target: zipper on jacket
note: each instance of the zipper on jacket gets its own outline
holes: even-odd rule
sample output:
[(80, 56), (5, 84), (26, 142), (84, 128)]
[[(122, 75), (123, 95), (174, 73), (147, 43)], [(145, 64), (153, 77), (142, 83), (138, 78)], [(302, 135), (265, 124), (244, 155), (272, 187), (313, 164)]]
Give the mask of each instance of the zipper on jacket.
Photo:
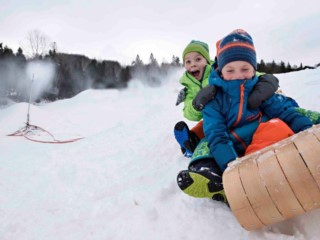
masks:
[(201, 83), (201, 88), (202, 86), (203, 79), (206, 73), (207, 64), (204, 68), (202, 77), (199, 82)]
[(237, 119), (236, 121), (233, 125), (234, 128), (239, 122), (240, 122), (243, 110), (244, 96), (244, 83), (240, 85), (240, 101), (239, 106)]

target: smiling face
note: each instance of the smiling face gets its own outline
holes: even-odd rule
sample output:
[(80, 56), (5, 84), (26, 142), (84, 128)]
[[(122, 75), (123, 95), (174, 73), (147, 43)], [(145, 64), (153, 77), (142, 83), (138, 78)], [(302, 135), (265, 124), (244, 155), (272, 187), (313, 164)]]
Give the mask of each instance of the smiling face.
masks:
[(244, 61), (234, 61), (227, 64), (223, 67), (221, 71), (222, 77), (225, 80), (238, 80), (251, 79), (255, 74), (255, 70), (253, 66), (249, 63)]
[(200, 81), (202, 79), (205, 67), (207, 63), (207, 61), (200, 53), (196, 52), (190, 52), (185, 55), (184, 64), (186, 71), (198, 80)]

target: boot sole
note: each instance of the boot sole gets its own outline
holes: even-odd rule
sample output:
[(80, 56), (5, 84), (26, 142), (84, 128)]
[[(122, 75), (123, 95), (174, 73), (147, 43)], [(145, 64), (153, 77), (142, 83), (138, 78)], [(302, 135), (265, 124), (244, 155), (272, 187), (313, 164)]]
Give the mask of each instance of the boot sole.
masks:
[[(209, 189), (208, 184), (210, 183), (210, 179), (209, 179), (202, 175), (198, 173), (189, 171), (189, 177), (193, 180), (191, 181), (189, 179), (186, 181), (192, 182), (189, 186), (183, 189), (181, 189), (182, 191), (190, 196), (197, 198), (207, 198), (212, 199), (219, 198), (219, 197), (215, 195), (220, 195), (223, 197), (223, 201), (227, 203), (227, 201), (224, 190), (223, 189), (219, 191), (215, 192), (210, 192)], [(178, 184), (180, 187), (179, 183), (179, 179)]]

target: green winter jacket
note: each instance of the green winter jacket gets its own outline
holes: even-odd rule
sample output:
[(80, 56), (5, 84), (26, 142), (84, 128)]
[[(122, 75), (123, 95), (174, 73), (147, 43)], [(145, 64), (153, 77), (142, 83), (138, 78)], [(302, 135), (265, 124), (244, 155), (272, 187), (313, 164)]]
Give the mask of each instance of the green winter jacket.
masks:
[[(203, 77), (200, 81), (195, 78), (190, 74), (186, 72), (182, 76), (179, 81), (181, 84), (187, 88), (186, 97), (184, 101), (184, 107), (183, 109), (184, 117), (189, 120), (194, 121), (200, 121), (202, 118), (202, 111), (196, 111), (192, 105), (192, 102), (195, 97), (200, 90), (200, 89), (205, 87), (208, 85), (210, 73), (212, 69), (212, 65), (207, 64), (204, 71)], [(262, 73), (256, 72), (256, 74), (258, 77), (265, 74), (266, 73)], [(211, 63), (214, 64), (214, 62)]]
[(192, 105), (192, 102), (195, 97), (200, 90), (202, 88), (208, 85), (208, 82), (210, 74), (212, 68), (210, 65), (206, 65), (203, 76), (202, 80), (199, 81), (190, 74), (186, 72), (183, 75), (180, 79), (180, 83), (187, 88), (186, 97), (184, 101), (184, 107), (183, 109), (184, 117), (192, 121), (198, 121), (202, 119), (202, 112), (196, 111)]

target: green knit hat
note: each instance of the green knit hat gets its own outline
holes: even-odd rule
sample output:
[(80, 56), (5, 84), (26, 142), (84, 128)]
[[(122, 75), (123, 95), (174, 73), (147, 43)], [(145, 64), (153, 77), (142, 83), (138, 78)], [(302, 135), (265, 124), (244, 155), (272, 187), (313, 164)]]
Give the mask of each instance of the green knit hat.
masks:
[(192, 40), (187, 46), (184, 50), (183, 53), (183, 62), (186, 54), (192, 52), (197, 52), (201, 54), (207, 61), (208, 63), (212, 62), (210, 60), (209, 52), (209, 49), (208, 44), (205, 43), (200, 41), (194, 40)]

